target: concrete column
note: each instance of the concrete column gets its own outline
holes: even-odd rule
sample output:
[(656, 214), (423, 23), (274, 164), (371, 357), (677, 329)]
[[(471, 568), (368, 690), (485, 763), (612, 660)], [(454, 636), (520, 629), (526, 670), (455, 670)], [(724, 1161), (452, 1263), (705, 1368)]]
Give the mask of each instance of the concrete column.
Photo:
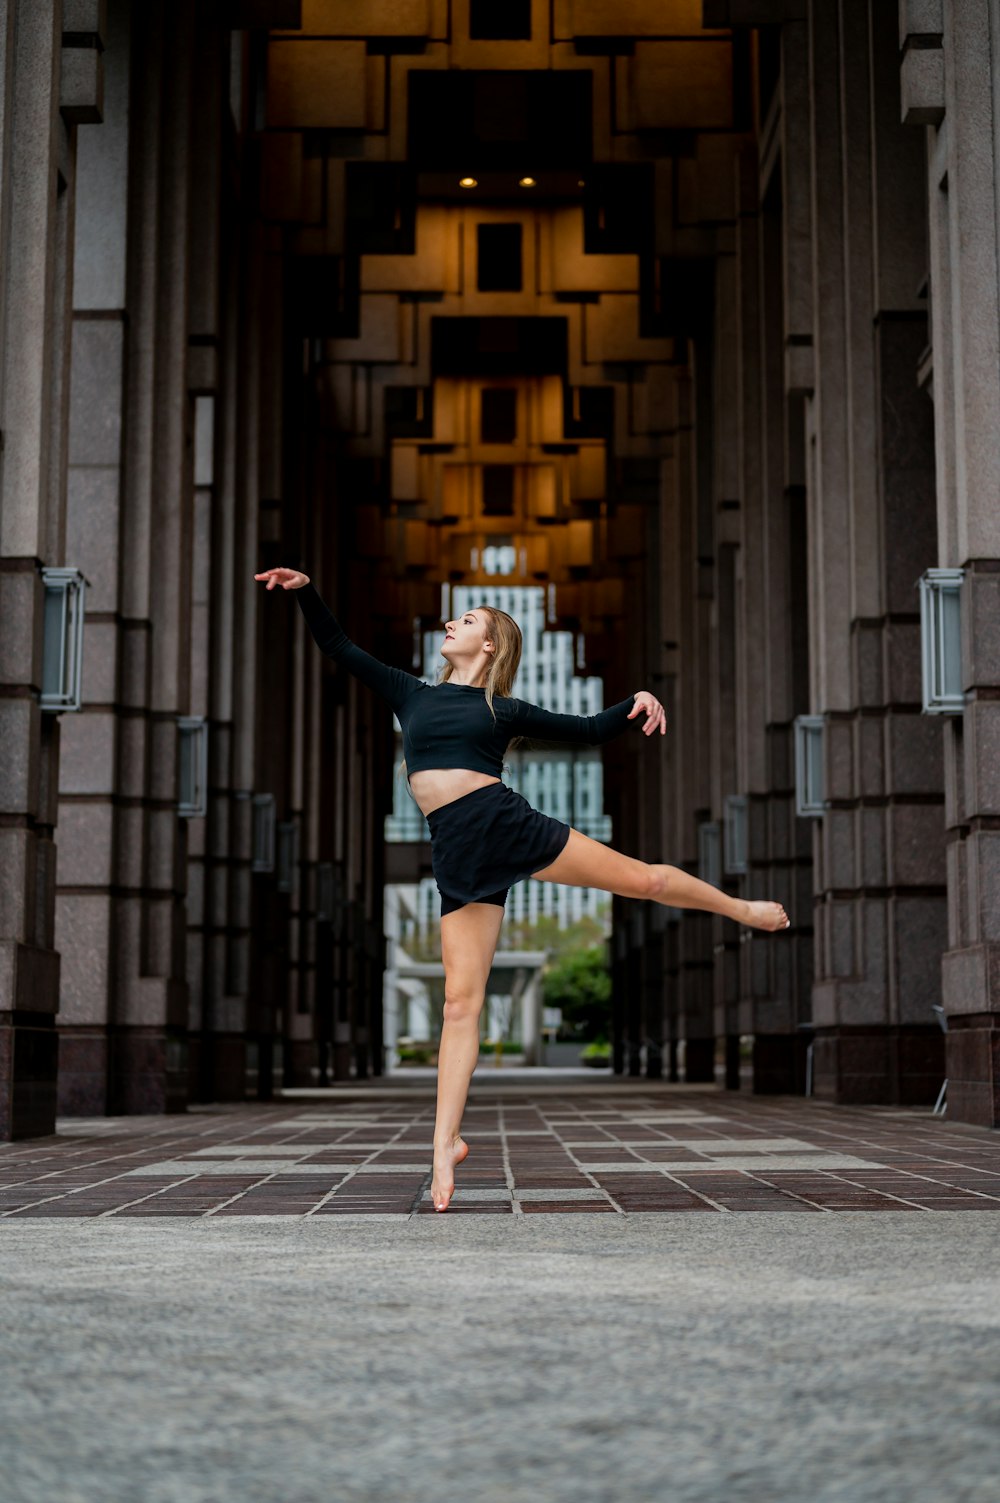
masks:
[[(709, 452), (699, 453), (693, 415), (711, 405), (712, 369), (708, 340), (693, 348), (692, 369), (687, 382), (678, 376), (678, 426), (675, 444), (675, 467), (678, 504), (678, 541), (682, 566), (678, 583), (679, 638), (678, 706), (673, 731), (678, 744), (678, 845), (671, 862), (693, 872), (698, 866), (698, 824), (709, 816), (711, 801), (710, 759), (711, 702), (707, 687), (711, 670), (712, 562), (712, 496)], [(689, 909), (680, 916), (678, 939), (680, 1035), (685, 1039), (686, 1078), (690, 1081), (714, 1080), (714, 1001), (712, 971), (712, 918)]]
[(79, 563), (67, 554), (65, 509), (76, 137), (75, 120), (100, 118), (97, 98), (83, 109), (79, 90), (62, 98), (61, 6), (8, 0), (0, 6), (0, 423), (5, 438), (0, 489), (0, 615), (4, 622), (0, 657), (0, 735), (4, 746), (0, 793), (0, 1140), (51, 1133), (55, 1117), (60, 963), (55, 930), (55, 833), (61, 742), (65, 723), (80, 717), (43, 714), (38, 705), (43, 657), (43, 589), (39, 566)]
[(111, 0), (104, 53), (104, 124), (84, 124), (78, 130), (78, 205), (75, 243), (71, 414), (67, 506), (67, 544), (88, 578), (82, 715), (74, 726), (60, 774), (59, 805), (61, 860), (56, 906), (57, 937), (63, 956), (61, 977), (59, 1107), (64, 1115), (103, 1113), (109, 1109), (110, 1027), (114, 1018), (115, 901), (113, 892), (116, 851), (128, 818), (114, 798), (119, 768), (114, 749), (124, 667), (120, 626), (122, 480), (127, 328), (127, 265), (130, 91), (130, 7), (121, 0)]
[(776, 943), (746, 931), (741, 948), (741, 986), (747, 1030), (753, 1034), (753, 1088), (758, 1094), (801, 1090), (804, 1037), (798, 1026), (809, 1018), (812, 965), (812, 831), (794, 815), (792, 719), (808, 709), (804, 489), (801, 467), (801, 398), (787, 393), (803, 381), (802, 366), (812, 367), (807, 42), (805, 23), (795, 21), (782, 26), (778, 126), (780, 150), (762, 186), (757, 228), (759, 273), (756, 366), (748, 364), (748, 381), (756, 376), (760, 397), (760, 512), (756, 521), (747, 516), (745, 534), (759, 539), (759, 559), (746, 565), (752, 594), (745, 593), (741, 629), (748, 648), (759, 656), (761, 674), (754, 693), (744, 695), (739, 718), (747, 724), (746, 772), (742, 781), (748, 800), (748, 868), (743, 890), (747, 896), (771, 896), (783, 902), (792, 924)]
[(1000, 185), (1000, 153), (994, 128), (1000, 106), (1000, 65), (994, 8), (966, 0), (942, 0), (931, 36), (910, 35), (911, 26), (928, 25), (901, 6), (904, 118), (926, 129), (935, 449), (937, 465), (937, 549), (925, 551), (925, 563), (964, 568), (962, 664), (965, 710), (943, 726), (947, 837), (948, 932), (942, 972), (943, 1003), (947, 1017), (948, 1112), (953, 1119), (1000, 1126), (1000, 791), (1000, 445), (1000, 297), (998, 293)]
[[(816, 1093), (840, 1100), (933, 1101), (939, 1081), (940, 1040), (932, 1010), (942, 934), (944, 861), (940, 760), (914, 696), (919, 657), (913, 584), (932, 537), (930, 419), (917, 386), (917, 361), (925, 338), (918, 292), (922, 216), (914, 189), (922, 172), (917, 156), (882, 105), (896, 51), (895, 32), (880, 8), (859, 0), (842, 0), (838, 10), (817, 4), (811, 10), (815, 390), (808, 405), (810, 588), (815, 600), (810, 641), (811, 706), (825, 715), (826, 813), (817, 823), (815, 875), (818, 929), (813, 1007)], [(878, 189), (883, 180), (893, 183), (894, 213)]]

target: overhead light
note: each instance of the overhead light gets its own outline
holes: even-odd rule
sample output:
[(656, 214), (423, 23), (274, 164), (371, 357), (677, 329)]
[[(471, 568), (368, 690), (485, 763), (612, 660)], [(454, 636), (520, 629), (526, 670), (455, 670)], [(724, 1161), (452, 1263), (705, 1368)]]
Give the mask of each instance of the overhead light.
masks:
[(578, 180), (578, 187), (583, 188), (586, 186), (584, 178), (583, 179)]
[(478, 186), (478, 180), (470, 176), (465, 176), (459, 180), (459, 186), (465, 189), (471, 189)]
[(524, 188), (532, 188), (538, 185), (534, 177), (526, 176), (519, 179), (519, 185)]

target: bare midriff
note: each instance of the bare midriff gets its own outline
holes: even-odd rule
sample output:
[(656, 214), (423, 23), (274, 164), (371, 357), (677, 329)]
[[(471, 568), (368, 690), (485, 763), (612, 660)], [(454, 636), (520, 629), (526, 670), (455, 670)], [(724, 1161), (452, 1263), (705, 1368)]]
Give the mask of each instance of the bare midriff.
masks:
[(409, 785), (415, 801), (424, 816), (478, 789), (501, 781), (499, 777), (467, 769), (427, 769), (415, 772), (409, 778)]

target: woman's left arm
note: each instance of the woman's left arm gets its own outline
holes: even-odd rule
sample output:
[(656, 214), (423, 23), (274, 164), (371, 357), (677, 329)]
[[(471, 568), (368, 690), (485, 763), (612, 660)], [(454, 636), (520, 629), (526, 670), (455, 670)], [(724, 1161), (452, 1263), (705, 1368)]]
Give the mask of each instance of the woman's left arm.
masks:
[(571, 742), (586, 745), (602, 745), (624, 731), (629, 721), (644, 711), (647, 717), (642, 729), (648, 736), (658, 728), (663, 732), (666, 724), (662, 705), (647, 691), (640, 692), (591, 716), (575, 715), (549, 711), (524, 701), (509, 699), (511, 718), (511, 735), (542, 740)]

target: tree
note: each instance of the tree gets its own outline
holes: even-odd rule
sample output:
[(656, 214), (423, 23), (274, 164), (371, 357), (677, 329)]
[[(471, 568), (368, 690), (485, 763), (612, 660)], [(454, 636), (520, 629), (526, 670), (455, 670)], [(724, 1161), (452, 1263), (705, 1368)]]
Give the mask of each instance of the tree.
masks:
[(606, 1037), (610, 1030), (611, 980), (607, 964), (605, 948), (602, 944), (564, 954), (546, 971), (543, 980), (545, 1006), (561, 1008), (564, 1024), (575, 1030), (577, 1037), (587, 1040)]

